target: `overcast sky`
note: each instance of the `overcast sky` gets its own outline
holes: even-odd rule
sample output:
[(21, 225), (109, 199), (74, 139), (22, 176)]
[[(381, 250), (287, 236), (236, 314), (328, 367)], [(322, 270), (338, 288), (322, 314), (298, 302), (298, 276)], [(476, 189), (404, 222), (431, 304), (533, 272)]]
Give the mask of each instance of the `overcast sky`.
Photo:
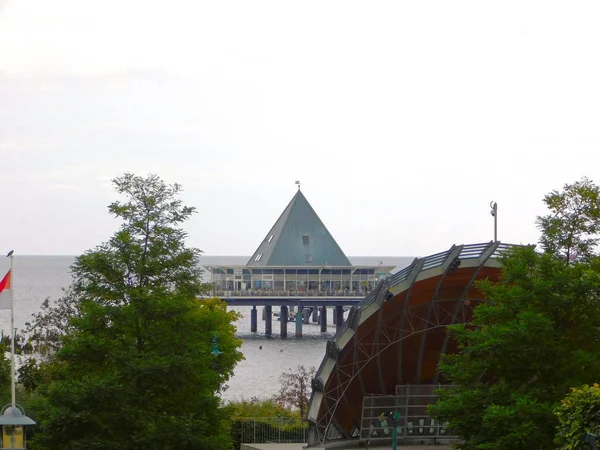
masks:
[(493, 219), (489, 212), (490, 200), (499, 202), (499, 240), (515, 243), (537, 242), (536, 216), (545, 212), (542, 200), (545, 193), (586, 176), (600, 183), (600, 30), (598, 1), (559, 2), (547, 1), (271, 1), (0, 0), (0, 191), (2, 195), (0, 250), (14, 249), (20, 254), (78, 254), (108, 239), (117, 226), (105, 207), (116, 198), (109, 180), (127, 171), (139, 174), (156, 173), (168, 182), (182, 183), (184, 201), (200, 211), (186, 226), (190, 243), (211, 255), (251, 255), (296, 191), (295, 180), (301, 180), (303, 192), (347, 255), (425, 255), (447, 249), (452, 244), (483, 242), (493, 239)]

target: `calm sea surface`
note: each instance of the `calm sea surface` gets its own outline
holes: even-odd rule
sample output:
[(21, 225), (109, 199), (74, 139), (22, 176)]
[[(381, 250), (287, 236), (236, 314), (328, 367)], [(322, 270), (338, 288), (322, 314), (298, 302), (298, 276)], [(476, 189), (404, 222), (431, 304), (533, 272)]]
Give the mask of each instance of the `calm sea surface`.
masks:
[[(264, 337), (264, 323), (259, 312), (259, 333), (250, 333), (250, 307), (234, 307), (244, 316), (237, 322), (238, 336), (244, 341), (241, 350), (246, 358), (236, 368), (228, 388), (222, 396), (226, 399), (236, 399), (256, 397), (262, 398), (269, 397), (278, 392), (281, 373), (301, 365), (318, 367), (323, 357), (327, 338), (333, 335), (335, 328), (331, 322), (332, 314), (328, 314), (330, 322), (327, 333), (321, 333), (318, 324), (304, 325), (303, 331), (304, 337), (300, 339), (294, 338), (294, 323), (288, 324), (288, 339), (279, 339), (279, 322), (273, 321), (273, 337), (268, 339)], [(75, 258), (71, 256), (15, 256), (14, 261), (13, 287), (15, 298), (15, 326), (21, 329), (26, 321), (30, 320), (31, 314), (38, 311), (41, 304), (45, 298), (58, 299), (62, 294), (62, 290), (71, 284), (70, 266)], [(409, 264), (413, 258), (407, 257), (349, 257), (355, 265), (363, 264), (376, 265), (382, 260), (384, 264), (397, 265), (397, 270)], [(204, 256), (202, 260), (203, 264), (245, 264), (249, 257), (223, 256)], [(0, 310), (0, 326), (5, 334), (9, 333), (10, 325), (10, 311)], [(9, 258), (2, 258), (0, 266), (0, 278), (9, 270)]]

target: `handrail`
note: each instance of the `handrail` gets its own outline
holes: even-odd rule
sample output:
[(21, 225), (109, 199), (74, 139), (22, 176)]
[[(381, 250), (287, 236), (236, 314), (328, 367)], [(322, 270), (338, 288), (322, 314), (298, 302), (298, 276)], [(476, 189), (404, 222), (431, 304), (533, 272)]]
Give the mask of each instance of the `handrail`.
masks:
[[(482, 243), (464, 245), (458, 259), (476, 259), (480, 258), (492, 242)], [(430, 255), (424, 258), (424, 263), (421, 272), (442, 266), (451, 251), (451, 250), (446, 251)], [(390, 286), (396, 286), (404, 281), (408, 278), (414, 263), (409, 266), (392, 275), (387, 281)], [(509, 250), (518, 246), (511, 244), (503, 243), (499, 242), (497, 248), (490, 258), (497, 259), (501, 257)]]
[(299, 290), (292, 290), (288, 291), (284, 290), (227, 290), (220, 289), (216, 290), (212, 289), (207, 296), (222, 297), (230, 298), (231, 297), (255, 297), (259, 298), (270, 297), (299, 297), (303, 298), (310, 297), (357, 297), (362, 298), (368, 295), (372, 291), (356, 290), (323, 290), (319, 291), (313, 290), (307, 290), (303, 291)]

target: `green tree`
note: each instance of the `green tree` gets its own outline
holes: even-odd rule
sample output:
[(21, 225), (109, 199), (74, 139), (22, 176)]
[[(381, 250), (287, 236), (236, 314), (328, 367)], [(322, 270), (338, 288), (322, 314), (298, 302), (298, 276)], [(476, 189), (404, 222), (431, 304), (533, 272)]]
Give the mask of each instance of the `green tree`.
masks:
[(26, 392), (31, 392), (35, 391), (40, 384), (43, 383), (43, 370), (41, 366), (38, 361), (34, 358), (28, 358), (19, 368), (17, 372), (18, 376), (18, 382), (22, 385)]
[(440, 370), (454, 387), (450, 390), (442, 390), (438, 403), (431, 408), (432, 414), (441, 420), (448, 421), (453, 431), (466, 441), (458, 446), (464, 449), (552, 449), (557, 422), (552, 410), (571, 387), (598, 379), (600, 351), (600, 267), (597, 263), (569, 265), (549, 254), (537, 254), (531, 246), (517, 249), (503, 260), (503, 279), (498, 283), (482, 282), (478, 285), (488, 300), (475, 309), (473, 318), (469, 325), (455, 325), (448, 328), (459, 347), (459, 353), (444, 356)]
[(555, 413), (559, 423), (556, 442), (560, 445), (560, 450), (589, 449), (588, 444), (584, 443), (581, 438), (584, 433), (600, 434), (600, 387), (597, 383), (591, 386), (587, 385), (576, 388), (572, 388), (570, 393), (562, 400), (560, 406), (555, 409)]
[[(229, 449), (231, 445), (228, 420), (218, 395), (242, 355), (238, 350), (241, 344), (234, 336), (237, 313), (227, 311), (225, 304), (218, 299), (198, 300), (197, 296), (207, 291), (201, 280), (200, 250), (185, 247), (185, 233), (179, 226), (195, 211), (179, 201), (180, 185), (167, 185), (156, 176), (142, 177), (126, 174), (112, 181), (118, 193), (125, 196), (125, 201), (112, 203), (108, 208), (111, 214), (122, 220), (121, 228), (106, 242), (78, 257), (72, 267), (73, 285), (61, 302), (36, 318), (30, 328), (40, 330), (45, 322), (54, 327), (46, 342), (50, 361), (45, 375), (51, 380), (38, 388), (44, 398), (44, 407), (40, 409), (40, 428), (31, 446), (40, 449)], [(222, 355), (212, 356), (212, 339), (215, 332)], [(44, 342), (44, 334), (40, 333), (38, 342)], [(61, 307), (67, 317), (60, 316)]]
[(7, 356), (7, 347), (2, 343), (0, 343), (0, 392), (6, 393), (6, 396), (0, 397), (0, 401), (4, 401), (8, 402), (10, 398), (11, 372), (11, 363)]
[(315, 367), (306, 368), (300, 364), (295, 371), (290, 370), (280, 375), (280, 391), (275, 400), (282, 405), (298, 409), (301, 418), (304, 418), (312, 390), (311, 382), (315, 375)]
[(572, 184), (565, 184), (562, 192), (555, 190), (545, 196), (544, 202), (550, 210), (550, 214), (538, 217), (537, 224), (542, 233), (540, 242), (546, 251), (557, 256), (568, 262), (576, 260), (587, 260), (593, 256), (595, 247), (599, 241), (597, 235), (600, 230), (600, 188), (590, 180), (585, 177)]
[[(596, 202), (596, 195), (581, 194), (597, 192), (597, 188), (584, 180), (585, 190), (576, 182), (578, 199), (566, 202), (567, 208), (557, 207), (555, 201), (563, 193), (553, 193), (546, 197), (546, 202), (553, 211), (552, 217), (563, 222), (544, 221), (542, 241), (546, 251), (541, 255), (532, 247), (516, 248), (502, 259), (502, 279), (498, 282), (482, 281), (477, 285), (488, 301), (476, 307), (470, 324), (449, 326), (449, 332), (458, 344), (459, 353), (443, 356), (440, 371), (454, 388), (441, 391), (439, 401), (429, 410), (437, 419), (448, 422), (454, 433), (464, 440), (457, 447), (464, 449), (552, 449), (558, 421), (553, 411), (571, 387), (596, 381), (600, 374), (600, 262), (593, 254), (593, 239), (585, 237), (595, 229), (585, 219), (576, 219), (580, 211), (590, 216), (595, 207), (581, 206), (579, 202)], [(572, 192), (568, 185), (564, 191)]]
[(62, 346), (62, 339), (65, 334), (75, 330), (71, 324), (72, 319), (80, 315), (79, 298), (72, 285), (69, 289), (63, 289), (63, 296), (56, 302), (51, 302), (50, 298), (46, 298), (41, 304), (39, 312), (32, 314), (33, 320), (25, 323), (25, 327), (23, 332), (27, 337), (28, 342), (38, 359), (45, 360), (52, 357)]

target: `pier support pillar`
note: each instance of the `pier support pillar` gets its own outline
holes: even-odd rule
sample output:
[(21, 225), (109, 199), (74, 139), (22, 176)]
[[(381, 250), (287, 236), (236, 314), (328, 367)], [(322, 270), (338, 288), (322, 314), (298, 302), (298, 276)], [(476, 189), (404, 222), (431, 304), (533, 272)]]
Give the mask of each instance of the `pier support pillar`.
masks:
[(265, 335), (267, 336), (271, 336), (272, 334), (272, 306), (268, 305), (269, 306), (265, 306), (264, 310), (265, 322)]
[(336, 331), (337, 331), (341, 328), (344, 322), (344, 318), (343, 315), (344, 311), (343, 306), (339, 305), (335, 307), (334, 319), (335, 317)]
[(320, 320), (320, 324), (321, 332), (326, 332), (327, 330), (327, 307), (322, 305), (321, 309)]
[(302, 337), (303, 320), (304, 312), (300, 306), (299, 305), (295, 318), (295, 334), (296, 338)]
[(288, 314), (288, 307), (286, 306), (281, 306), (280, 319), (280, 337), (283, 338), (287, 338), (287, 334)]
[(318, 321), (319, 316), (318, 313), (318, 308), (316, 307), (312, 309), (312, 319), (313, 323), (317, 323)]
[(310, 322), (311, 313), (310, 309), (306, 308), (302, 310), (303, 324), (309, 324)]
[(255, 333), (256, 331), (257, 333), (257, 310), (256, 305), (253, 305), (253, 307), (251, 311), (251, 332)]

